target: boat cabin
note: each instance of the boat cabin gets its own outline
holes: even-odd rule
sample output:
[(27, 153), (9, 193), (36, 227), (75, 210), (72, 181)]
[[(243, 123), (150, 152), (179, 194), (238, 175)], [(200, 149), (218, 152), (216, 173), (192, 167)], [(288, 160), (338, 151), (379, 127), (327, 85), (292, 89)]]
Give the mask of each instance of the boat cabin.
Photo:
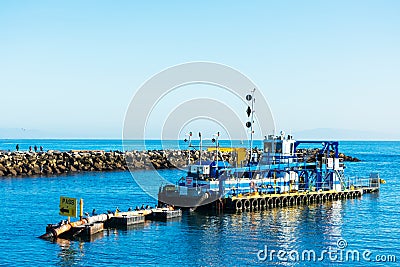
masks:
[(203, 180), (208, 179), (214, 179), (218, 178), (221, 174), (223, 172), (219, 171), (226, 168), (230, 168), (231, 166), (228, 162), (224, 161), (203, 161), (200, 165), (200, 163), (193, 164), (188, 166), (188, 172), (187, 177), (191, 177), (191, 178)]
[(285, 138), (285, 134), (282, 130), (280, 136), (269, 135), (263, 140), (264, 145), (262, 158), (260, 163), (263, 164), (291, 163), (296, 156), (295, 149), (295, 141), (291, 135), (287, 135)]

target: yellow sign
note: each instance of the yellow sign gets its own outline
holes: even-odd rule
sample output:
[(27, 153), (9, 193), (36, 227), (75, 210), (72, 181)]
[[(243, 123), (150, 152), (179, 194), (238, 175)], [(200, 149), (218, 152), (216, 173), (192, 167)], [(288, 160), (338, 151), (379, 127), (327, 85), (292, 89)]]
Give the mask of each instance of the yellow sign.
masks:
[[(242, 147), (237, 148), (221, 147), (218, 150), (223, 153), (232, 153), (232, 152), (237, 154), (237, 158), (236, 160), (239, 164), (242, 160), (243, 162), (246, 158), (246, 148), (240, 148)], [(214, 147), (211, 147), (207, 148), (207, 151), (214, 151), (217, 149)]]
[(70, 198), (61, 196), (60, 199), (59, 214), (65, 216), (76, 217), (77, 211), (77, 199), (75, 198)]

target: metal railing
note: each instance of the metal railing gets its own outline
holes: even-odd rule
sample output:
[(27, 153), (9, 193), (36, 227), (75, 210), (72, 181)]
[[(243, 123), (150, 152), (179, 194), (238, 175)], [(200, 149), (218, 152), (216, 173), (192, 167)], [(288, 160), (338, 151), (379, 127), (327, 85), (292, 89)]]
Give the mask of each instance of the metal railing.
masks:
[(356, 188), (367, 188), (376, 189), (380, 187), (380, 178), (378, 177), (367, 177), (369, 178), (361, 177), (351, 177), (353, 178), (348, 178), (347, 189)]

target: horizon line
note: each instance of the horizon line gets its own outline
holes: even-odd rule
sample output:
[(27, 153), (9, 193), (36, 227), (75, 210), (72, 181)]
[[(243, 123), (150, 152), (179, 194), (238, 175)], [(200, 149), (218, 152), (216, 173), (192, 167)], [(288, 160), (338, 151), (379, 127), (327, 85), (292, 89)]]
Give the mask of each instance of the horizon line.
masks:
[[(77, 140), (100, 140), (121, 141), (184, 141), (184, 139), (158, 139), (154, 138), (144, 139), (129, 139), (109, 138), (0, 138), (0, 140), (56, 140), (72, 140), (70, 141)], [(370, 141), (393, 142), (400, 141), (400, 139), (335, 139), (329, 138), (325, 139), (321, 138), (301, 138), (293, 140), (297, 141), (308, 141), (312, 140), (319, 141), (358, 141), (363, 142)], [(250, 139), (219, 139), (219, 141), (250, 141)], [(253, 139), (253, 141), (262, 141), (265, 139)], [(192, 141), (201, 141), (198, 139), (192, 139)], [(210, 140), (203, 140), (203, 142), (208, 141), (212, 141)]]

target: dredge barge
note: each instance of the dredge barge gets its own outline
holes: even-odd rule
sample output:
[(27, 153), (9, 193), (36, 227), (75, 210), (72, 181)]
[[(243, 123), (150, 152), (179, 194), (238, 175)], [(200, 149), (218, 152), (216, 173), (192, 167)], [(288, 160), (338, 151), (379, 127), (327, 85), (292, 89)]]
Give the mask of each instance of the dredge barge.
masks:
[[(242, 161), (239, 167), (233, 167), (227, 162), (218, 158), (218, 138), (213, 142), (216, 142), (216, 152), (215, 161), (197, 162), (188, 166), (187, 176), (180, 178), (176, 184), (161, 185), (158, 196), (159, 205), (168, 204), (181, 208), (192, 209), (243, 211), (258, 210), (281, 206), (291, 206), (325, 202), (334, 200), (359, 197), (366, 193), (379, 191), (381, 180), (378, 173), (372, 173), (366, 178), (347, 178), (344, 174), (344, 159), (339, 157), (339, 141), (297, 141), (290, 135), (286, 135), (283, 131), (277, 136), (268, 134), (263, 141), (263, 150), (260, 156), (251, 146), (244, 165)], [(300, 147), (304, 146), (317, 145), (322, 146), (314, 160), (309, 155), (302, 153)], [(249, 105), (248, 114), (252, 113)], [(253, 99), (247, 95), (246, 100)], [(248, 122), (246, 126), (251, 126)]]
[[(381, 180), (378, 173), (372, 173), (366, 178), (346, 178), (344, 174), (345, 167), (342, 159), (338, 157), (338, 149), (339, 143), (335, 141), (296, 141), (290, 135), (285, 137), (283, 133), (279, 136), (268, 136), (264, 141), (264, 150), (259, 160), (258, 154), (253, 153), (250, 162), (245, 166), (237, 168), (231, 167), (228, 162), (220, 161), (206, 162), (190, 165), (186, 177), (182, 177), (176, 185), (168, 185), (160, 187), (158, 196), (160, 205), (167, 203), (182, 208), (198, 208), (239, 211), (248, 210), (258, 210), (280, 206), (292, 206), (304, 204), (320, 203), (334, 200), (359, 197), (365, 193), (379, 191)], [(311, 162), (301, 153), (296, 150), (303, 144), (319, 144), (324, 145), (315, 160)]]

